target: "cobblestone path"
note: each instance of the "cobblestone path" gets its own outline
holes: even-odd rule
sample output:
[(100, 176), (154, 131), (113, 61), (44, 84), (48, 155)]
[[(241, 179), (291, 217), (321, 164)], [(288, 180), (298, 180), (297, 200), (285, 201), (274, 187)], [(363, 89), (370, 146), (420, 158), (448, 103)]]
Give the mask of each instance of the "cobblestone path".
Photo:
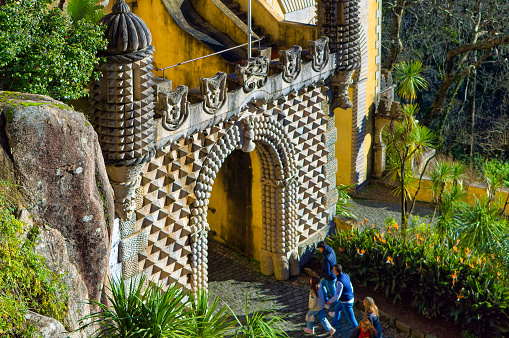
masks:
[[(209, 241), (209, 291), (212, 296), (220, 296), (241, 319), (245, 312), (246, 296), (248, 311), (250, 313), (257, 310), (265, 310), (274, 311), (279, 315), (284, 315), (286, 319), (286, 331), (290, 337), (312, 337), (301, 330), (305, 325), (305, 315), (308, 311), (309, 277), (303, 274), (293, 278), (288, 282), (281, 282), (272, 277), (263, 276), (260, 272), (258, 263), (253, 261), (214, 241)], [(349, 324), (343, 315), (335, 337), (349, 337), (350, 333)], [(315, 332), (317, 337), (327, 337), (328, 335), (316, 319), (315, 324)], [(394, 328), (383, 327), (385, 337), (392, 337), (397, 338), (405, 336), (396, 334)], [(358, 320), (362, 319), (363, 313), (356, 308), (355, 315)]]
[[(352, 206), (352, 213), (356, 215), (360, 221), (361, 220), (368, 219), (368, 225), (375, 223), (376, 227), (379, 228), (385, 227), (385, 222), (388, 217), (394, 218), (399, 224), (401, 217), (401, 209), (400, 204), (375, 201), (358, 199), (352, 199), (350, 202)], [(432, 215), (432, 211), (428, 205), (417, 204), (414, 208), (413, 213), (414, 216), (419, 216), (421, 221), (429, 221), (429, 217)]]

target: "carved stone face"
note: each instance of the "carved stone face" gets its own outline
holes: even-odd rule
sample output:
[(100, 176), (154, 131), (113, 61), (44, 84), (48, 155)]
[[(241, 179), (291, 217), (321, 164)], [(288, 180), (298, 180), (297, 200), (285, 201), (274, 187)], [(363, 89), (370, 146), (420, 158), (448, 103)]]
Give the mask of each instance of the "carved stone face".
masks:
[(225, 104), (226, 100), (226, 73), (218, 72), (215, 76), (208, 78), (200, 78), (200, 90), (202, 98), (204, 101), (204, 109), (206, 113), (212, 114), (219, 109)]
[(252, 128), (253, 128), (252, 121), (247, 118), (243, 120), (241, 126), (241, 130), (243, 131), (242, 136), (243, 141), (242, 150), (244, 152), (250, 152), (254, 150), (256, 146), (254, 142), (255, 133), (254, 132)]
[(327, 65), (329, 56), (329, 41), (328, 37), (323, 36), (315, 41), (309, 41), (309, 47), (313, 59), (312, 66), (313, 70), (320, 71)]
[(159, 93), (160, 108), (162, 111), (164, 117), (163, 120), (163, 127), (168, 130), (172, 131), (178, 129), (184, 122), (187, 118), (189, 114), (189, 106), (187, 100), (188, 88), (184, 86), (180, 85), (174, 90), (167, 93)]
[(283, 71), (282, 77), (284, 81), (288, 82), (292, 82), (297, 77), (300, 72), (301, 68), (301, 54), (302, 48), (299, 46), (294, 46), (288, 50), (280, 51), (279, 56), (280, 67)]
[(289, 74), (293, 74), (296, 72), (297, 68), (297, 62), (296, 64), (297, 55), (293, 54), (289, 54), (288, 57), (287, 66), (288, 72)]
[(207, 97), (209, 104), (210, 107), (216, 109), (220, 107), (221, 103), (221, 88), (219, 87), (215, 88), (213, 84), (209, 83), (208, 86)]

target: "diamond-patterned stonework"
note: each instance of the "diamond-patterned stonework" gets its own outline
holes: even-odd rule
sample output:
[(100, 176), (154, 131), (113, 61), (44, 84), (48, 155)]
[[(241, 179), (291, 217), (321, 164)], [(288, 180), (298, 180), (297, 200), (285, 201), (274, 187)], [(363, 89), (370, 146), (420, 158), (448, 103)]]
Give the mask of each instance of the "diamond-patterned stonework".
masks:
[[(178, 105), (165, 99), (175, 96), (170, 84), (165, 84), (170, 93), (159, 91), (156, 99), (152, 85), (152, 47), (126, 54), (107, 56), (107, 62), (98, 67), (104, 76), (92, 86), (94, 125), (99, 135), (111, 183), (115, 192), (115, 202), (120, 232), (119, 257), (124, 279), (138, 278), (141, 273), (164, 286), (175, 283), (194, 291), (208, 286), (208, 233), (207, 212), (213, 184), (226, 158), (236, 149), (246, 152), (255, 151), (260, 164), (262, 216), (261, 271), (283, 280), (299, 273), (300, 255), (327, 234), (337, 199), (335, 179), (338, 164), (333, 151), (337, 133), (328, 103), (329, 87), (324, 83), (336, 74), (336, 67), (342, 60), (322, 48), (328, 45), (328, 36), (309, 44), (315, 48), (308, 58), (301, 57), (301, 47), (295, 46), (290, 50), (281, 52), (282, 65), (273, 71), (257, 75), (255, 87), (244, 88), (247, 80), (218, 73), (213, 78), (201, 78), (202, 87), (188, 90), (189, 96), (183, 95)], [(177, 110), (184, 107), (186, 116), (169, 128), (163, 128), (162, 118), (180, 114)], [(154, 116), (155, 102), (160, 112)], [(352, 13), (350, 26), (356, 24)], [(334, 86), (342, 81), (335, 77)], [(293, 69), (294, 58), (299, 66)]]

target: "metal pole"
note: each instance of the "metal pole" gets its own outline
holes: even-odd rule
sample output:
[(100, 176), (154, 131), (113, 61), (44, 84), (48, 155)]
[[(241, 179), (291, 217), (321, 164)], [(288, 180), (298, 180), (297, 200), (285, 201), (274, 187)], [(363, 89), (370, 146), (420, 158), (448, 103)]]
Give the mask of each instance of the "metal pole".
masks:
[(252, 32), (252, 25), (251, 14), (252, 16), (251, 9), (251, 0), (248, 0), (248, 59), (250, 59), (252, 55), (252, 50), (251, 52), (252, 44), (251, 46)]

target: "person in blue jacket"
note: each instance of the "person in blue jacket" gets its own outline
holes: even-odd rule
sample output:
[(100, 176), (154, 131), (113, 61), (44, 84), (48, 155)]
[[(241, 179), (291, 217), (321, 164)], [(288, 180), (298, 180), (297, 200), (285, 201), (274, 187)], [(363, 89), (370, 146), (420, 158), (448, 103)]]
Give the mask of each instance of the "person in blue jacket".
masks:
[(322, 267), (322, 277), (321, 284), (325, 286), (327, 290), (331, 297), (336, 293), (336, 276), (333, 271), (333, 267), (337, 262), (335, 253), (333, 249), (328, 245), (326, 245), (324, 241), (320, 241), (317, 245), (318, 250), (323, 254)]
[(355, 317), (353, 309), (354, 301), (354, 293), (352, 284), (350, 278), (348, 274), (342, 272), (342, 266), (339, 264), (335, 264), (333, 268), (334, 273), (337, 277), (336, 288), (336, 294), (325, 304), (333, 304), (336, 300), (335, 310), (328, 314), (334, 317), (334, 318), (331, 324), (334, 328), (338, 325), (341, 314), (343, 312), (353, 328), (357, 328), (358, 323)]

